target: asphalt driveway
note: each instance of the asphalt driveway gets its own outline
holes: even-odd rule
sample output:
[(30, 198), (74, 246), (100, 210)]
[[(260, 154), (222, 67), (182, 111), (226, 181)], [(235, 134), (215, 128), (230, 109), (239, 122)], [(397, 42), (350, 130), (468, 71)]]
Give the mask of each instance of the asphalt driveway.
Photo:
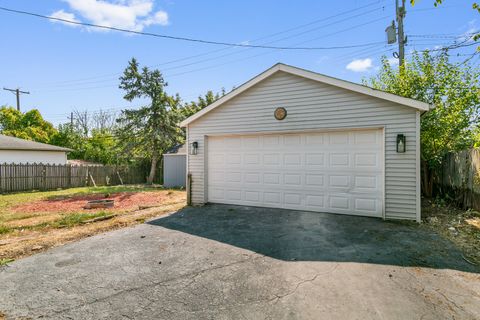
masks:
[(201, 208), (189, 208), (148, 223), (96, 236), (60, 247), (16, 262), (0, 270), (0, 309), (8, 318), (101, 319), (410, 319), (480, 319), (480, 271), (464, 261), (459, 251), (450, 243), (414, 225), (380, 221), (376, 219), (273, 209), (266, 209), (220, 205), (209, 205)]

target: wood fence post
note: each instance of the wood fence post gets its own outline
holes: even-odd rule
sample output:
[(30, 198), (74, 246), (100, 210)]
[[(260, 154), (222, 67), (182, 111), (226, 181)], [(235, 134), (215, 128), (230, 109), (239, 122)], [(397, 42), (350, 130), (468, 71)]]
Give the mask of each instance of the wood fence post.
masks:
[(42, 174), (43, 182), (43, 190), (47, 190), (47, 183), (46, 179), (47, 173), (46, 165), (43, 165), (43, 170)]
[(86, 166), (86, 171), (85, 182), (85, 186), (88, 186), (89, 182), (89, 166)]
[(71, 188), (72, 184), (71, 177), (72, 179), (71, 172), (71, 165), (69, 164), (66, 165), (67, 173), (67, 182), (68, 188)]

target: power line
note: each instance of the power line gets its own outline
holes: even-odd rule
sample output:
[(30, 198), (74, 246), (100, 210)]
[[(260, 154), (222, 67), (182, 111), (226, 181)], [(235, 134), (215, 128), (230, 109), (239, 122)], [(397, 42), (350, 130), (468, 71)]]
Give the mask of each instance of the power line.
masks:
[(414, 9), (410, 10), (410, 13), (418, 13), (428, 11), (435, 11), (440, 9), (444, 9), (459, 8), (459, 7), (466, 8), (471, 8), (471, 6), (457, 5), (449, 5), (451, 6), (445, 5), (440, 6), (431, 8)]
[[(170, 78), (183, 75), (215, 68), (246, 60), (267, 54), (272, 52), (265, 52), (267, 53), (262, 53), (251, 56), (245, 57), (241, 59), (232, 60), (222, 63), (214, 65), (208, 66), (186, 71), (168, 75), (166, 77)], [(415, 52), (429, 52), (438, 51), (453, 50), (474, 45), (478, 43), (463, 44), (463, 42), (459, 44), (455, 44), (448, 46), (444, 46), (440, 48), (427, 50), (419, 50)], [(103, 86), (97, 86), (80, 88), (76, 88), (61, 90), (51, 90), (52, 92), (63, 91), (78, 91), (98, 89), (116, 87), (116, 85), (107, 85)], [(406, 55), (412, 55), (407, 53)], [(369, 23), (365, 23), (364, 25)], [(336, 33), (332, 33), (331, 35)]]
[(418, 35), (412, 34), (414, 35), (409, 34), (408, 37), (413, 38), (420, 38), (443, 39), (456, 39), (464, 37), (471, 36), (476, 34), (478, 33), (467, 33), (465, 34), (456, 35), (448, 34), (432, 34)]
[[(120, 112), (124, 109), (132, 109), (141, 107), (146, 105), (149, 103), (144, 103), (146, 104), (129, 105), (125, 106), (116, 106), (118, 107), (106, 106), (102, 107), (100, 106), (96, 106), (92, 109), (87, 107), (81, 108), (74, 107), (71, 109), (76, 110), (82, 112), (82, 111), (86, 111), (90, 114), (92, 115), (106, 113), (116, 113)], [(70, 112), (66, 113), (55, 113), (45, 114), (51, 117), (58, 117), (62, 116), (62, 117), (70, 114)]]
[(26, 15), (73, 24), (104, 29), (109, 30), (134, 34), (159, 38), (163, 38), (182, 41), (192, 42), (215, 45), (219, 45), (233, 47), (258, 48), (261, 49), (290, 50), (330, 50), (352, 48), (365, 46), (365, 44), (346, 45), (327, 47), (297, 47), (275, 46), (253, 45), (242, 43), (233, 43), (207, 40), (173, 36), (160, 34), (126, 29), (95, 24), (75, 21), (55, 17), (47, 16), (35, 13), (2, 7), (0, 9), (1, 10), (8, 12)]
[(340, 59), (339, 60), (343, 59), (348, 58), (355, 55), (364, 55), (368, 54), (373, 51), (377, 51), (380, 49), (384, 50), (382, 49), (386, 46), (371, 46), (373, 47), (352, 51), (343, 55), (337, 56), (336, 55), (336, 59)]
[[(320, 22), (324, 22), (332, 19), (352, 13), (378, 4), (385, 1), (385, 0), (372, 2), (363, 6), (345, 11), (319, 19), (297, 26), (252, 40), (254, 42), (269, 38), (303, 28)], [(109, 82), (110, 79), (100, 81), (90, 82), (89, 80), (97, 79), (121, 75), (121, 72), (117, 72), (100, 76), (84, 78), (75, 80), (59, 81), (48, 83), (54, 85), (59, 84), (76, 83), (83, 82), (82, 84), (96, 83)], [(173, 60), (150, 66), (150, 68), (193, 59), (219, 52), (232, 49), (231, 47), (206, 52), (199, 54)], [(350, 16), (346, 19), (340, 20), (315, 28), (316, 29), (323, 28), (346, 21), (349, 21), (354, 18), (379, 10), (383, 9), (387, 6), (383, 6), (383, 7), (364, 12), (353, 16)], [(252, 48), (248, 48), (239, 52), (235, 52), (190, 63), (179, 66), (175, 66), (171, 68), (167, 68), (168, 70), (175, 69), (194, 64), (212, 60), (227, 56), (244, 52)], [(269, 44), (278, 42), (287, 39), (285, 38), (274, 40), (263, 44)], [(294, 35), (297, 36), (315, 30), (311, 29)]]
[[(191, 70), (181, 72), (173, 74), (167, 74), (164, 76), (169, 78), (187, 74), (199, 71), (207, 70), (235, 62), (247, 60), (253, 58), (267, 54), (268, 54), (276, 50), (273, 49), (268, 52), (264, 52), (251, 56), (236, 60), (231, 60), (227, 62), (211, 66), (203, 67)], [(365, 26), (388, 18), (388, 16), (383, 16), (378, 18), (346, 28), (333, 32), (308, 40), (297, 43), (294, 45), (298, 45), (321, 39), (335, 35)], [(76, 91), (90, 90), (106, 88), (112, 88), (118, 85), (105, 85), (103, 86), (94, 86), (78, 88), (66, 88), (58, 90), (46, 90), (44, 91), (53, 92)], [(365, 46), (369, 47), (373, 45), (383, 44), (385, 42), (382, 41), (365, 44)], [(84, 85), (93, 84), (92, 82), (88, 83), (81, 83)], [(101, 82), (101, 83), (110, 81), (97, 81), (96, 83)], [(241, 52), (247, 51), (251, 49), (246, 49)]]

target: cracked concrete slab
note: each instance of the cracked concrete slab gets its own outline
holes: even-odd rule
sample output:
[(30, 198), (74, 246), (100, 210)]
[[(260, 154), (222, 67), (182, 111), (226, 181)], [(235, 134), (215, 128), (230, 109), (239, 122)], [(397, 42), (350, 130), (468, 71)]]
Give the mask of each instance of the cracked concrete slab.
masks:
[(110, 232), (73, 243), (15, 262), (0, 270), (0, 309), (8, 318), (87, 319), (328, 319), (480, 319), (480, 271), (464, 261), (460, 253), (450, 242), (414, 226), (366, 218), (283, 210), (220, 205), (209, 205), (201, 208), (187, 208), (172, 215), (130, 228)]

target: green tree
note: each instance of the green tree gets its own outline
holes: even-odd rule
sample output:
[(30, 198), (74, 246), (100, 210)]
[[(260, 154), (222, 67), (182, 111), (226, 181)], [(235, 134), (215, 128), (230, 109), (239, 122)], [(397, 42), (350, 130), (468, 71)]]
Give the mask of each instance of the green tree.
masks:
[(51, 144), (52, 144), (72, 149), (73, 151), (68, 153), (68, 159), (80, 159), (85, 160), (85, 149), (86, 141), (85, 137), (68, 123), (69, 124), (61, 124), (58, 126), (58, 130), (57, 134), (53, 136), (51, 140)]
[(202, 95), (199, 96), (197, 101), (192, 101), (188, 103), (185, 104), (181, 110), (182, 118), (187, 118), (206, 107), (214, 102), (224, 95), (225, 95), (225, 89), (222, 88), (222, 89), (221, 93), (218, 93), (214, 94), (213, 91), (209, 90), (206, 94), (202, 96)]
[(433, 109), (422, 116), (421, 121), (421, 137), (422, 189), (425, 195), (431, 196), (433, 184), (433, 172), (440, 167), (443, 157), (448, 153), (472, 147), (474, 143), (474, 133), (478, 126), (478, 119), (480, 108), (479, 81), (480, 73), (478, 69), (466, 64), (450, 62), (446, 52), (434, 56), (427, 51), (422, 54), (414, 53), (410, 61), (406, 63), (403, 72), (391, 67), (385, 57), (382, 60), (382, 67), (376, 76), (364, 81), (365, 84), (375, 88), (403, 96), (423, 101), (433, 105)]
[(50, 122), (44, 120), (40, 113), (37, 109), (33, 109), (24, 113), (21, 112), (11, 107), (4, 106), (0, 108), (0, 131), (2, 134), (44, 143), (50, 143), (51, 138), (58, 132)]
[(94, 129), (89, 130), (90, 134), (87, 136), (84, 135), (84, 131), (75, 126), (73, 128), (69, 123), (59, 125), (57, 134), (52, 138), (51, 143), (55, 145), (61, 146), (73, 149), (73, 151), (68, 154), (69, 159), (78, 159), (106, 164), (118, 164), (122, 158), (119, 156), (118, 143), (116, 137), (110, 132), (104, 130)]
[(164, 90), (167, 84), (159, 70), (149, 70), (146, 66), (139, 70), (139, 65), (136, 59), (132, 58), (120, 79), (120, 83), (119, 88), (125, 91), (124, 99), (131, 102), (135, 99), (146, 99), (149, 104), (136, 110), (123, 110), (121, 115), (117, 121), (120, 127), (116, 132), (123, 150), (130, 156), (140, 155), (151, 160), (150, 172), (146, 183), (153, 183), (157, 168), (157, 164), (161, 157), (162, 153), (178, 142), (182, 139), (181, 131), (178, 125), (181, 118), (180, 107), (180, 96), (169, 96)]
[(114, 164), (119, 162), (120, 157), (118, 157), (119, 151), (117, 147), (118, 143), (115, 137), (111, 134), (107, 132), (103, 132), (100, 130), (93, 129), (91, 137), (87, 138), (87, 142), (85, 145), (85, 150), (84, 159), (90, 161), (97, 162), (105, 164)]

